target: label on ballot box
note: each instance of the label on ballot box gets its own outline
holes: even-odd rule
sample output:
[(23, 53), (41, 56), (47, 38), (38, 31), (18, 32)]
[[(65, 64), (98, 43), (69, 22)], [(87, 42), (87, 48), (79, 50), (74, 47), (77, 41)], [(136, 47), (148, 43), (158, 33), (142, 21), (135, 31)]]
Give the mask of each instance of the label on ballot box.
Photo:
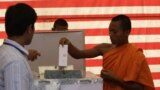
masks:
[(82, 74), (80, 70), (45, 70), (45, 71), (44, 75), (45, 79), (57, 79), (70, 78), (82, 78)]
[(67, 66), (68, 56), (68, 45), (62, 45), (64, 46), (60, 45), (59, 46), (59, 66)]

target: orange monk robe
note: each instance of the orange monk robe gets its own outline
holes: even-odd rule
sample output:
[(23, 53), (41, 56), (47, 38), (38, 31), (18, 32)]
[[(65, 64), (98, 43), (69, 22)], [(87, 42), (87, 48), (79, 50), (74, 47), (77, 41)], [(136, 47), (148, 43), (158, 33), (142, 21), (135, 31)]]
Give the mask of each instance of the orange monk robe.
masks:
[[(105, 54), (104, 53), (103, 60), (103, 68), (104, 70), (108, 70), (112, 72), (113, 74), (114, 75), (120, 79), (126, 81), (133, 81), (141, 84), (144, 85), (144, 90), (155, 90), (153, 83), (153, 81), (150, 70), (144, 55), (141, 48), (140, 50), (131, 44), (125, 44), (125, 45), (115, 48), (111, 50)], [(104, 90), (124, 90), (121, 87), (117, 86), (110, 85), (110, 84), (104, 81)]]

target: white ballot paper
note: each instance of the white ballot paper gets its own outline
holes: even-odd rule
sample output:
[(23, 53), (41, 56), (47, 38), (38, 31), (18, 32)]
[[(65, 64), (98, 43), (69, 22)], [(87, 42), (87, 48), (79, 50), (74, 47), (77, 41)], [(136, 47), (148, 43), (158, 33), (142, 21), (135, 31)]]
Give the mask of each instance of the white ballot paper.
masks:
[(68, 45), (62, 45), (64, 46), (60, 45), (59, 46), (59, 66), (67, 66), (68, 56)]

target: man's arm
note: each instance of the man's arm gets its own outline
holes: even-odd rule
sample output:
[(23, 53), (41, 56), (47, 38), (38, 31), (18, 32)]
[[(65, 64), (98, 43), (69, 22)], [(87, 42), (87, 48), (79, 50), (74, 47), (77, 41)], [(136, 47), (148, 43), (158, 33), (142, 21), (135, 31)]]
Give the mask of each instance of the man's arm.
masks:
[(128, 82), (124, 82), (124, 89), (127, 90), (144, 90), (144, 86), (141, 84), (135, 82), (129, 81)]
[(125, 89), (123, 90), (143, 90), (144, 88), (145, 87), (141, 84), (131, 81), (126, 82), (122, 80), (121, 80), (112, 74), (111, 72), (102, 70), (101, 73), (101, 77), (107, 82), (112, 85), (116, 85), (121, 87)]
[(69, 47), (68, 51), (71, 56), (77, 59), (84, 58), (92, 58), (97, 56), (102, 55), (100, 50), (98, 50), (100, 49), (96, 47), (88, 49), (80, 50), (71, 43), (67, 44), (69, 45)]
[(97, 56), (102, 55), (111, 49), (114, 48), (114, 45), (105, 43), (99, 44), (94, 47), (90, 49), (79, 50), (76, 46), (75, 46), (66, 38), (61, 38), (59, 42), (62, 46), (63, 45), (67, 44), (69, 48), (68, 51), (71, 56), (77, 59), (84, 58), (92, 58)]
[(84, 50), (80, 50), (75, 46), (66, 38), (61, 38), (60, 42), (59, 43), (63, 45), (68, 44), (68, 51), (71, 56), (77, 59), (84, 58), (90, 58), (95, 57), (99, 55), (101, 55), (101, 51), (98, 49), (101, 47), (96, 47), (89, 49)]
[(29, 87), (29, 85), (30, 83), (26, 74), (26, 72), (27, 72), (25, 67), (26, 67), (23, 63), (23, 66), (21, 62), (13, 62), (9, 64), (5, 67), (4, 74), (4, 76), (5, 90), (29, 90), (30, 85)]

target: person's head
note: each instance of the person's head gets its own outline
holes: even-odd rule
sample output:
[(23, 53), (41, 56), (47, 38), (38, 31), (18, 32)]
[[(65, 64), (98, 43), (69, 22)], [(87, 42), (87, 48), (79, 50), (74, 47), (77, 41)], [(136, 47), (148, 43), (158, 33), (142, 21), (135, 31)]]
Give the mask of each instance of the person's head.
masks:
[(61, 18), (57, 19), (54, 23), (52, 30), (55, 31), (63, 31), (68, 30), (68, 24), (66, 20)]
[(25, 45), (30, 44), (31, 41), (33, 36), (34, 30), (34, 25), (36, 21), (37, 17), (37, 15), (34, 9), (30, 6), (26, 4), (22, 3), (19, 3), (8, 7), (6, 12), (5, 15), (5, 28), (8, 38), (23, 37), (24, 39), (24, 43)]
[(131, 22), (129, 17), (125, 15), (119, 15), (114, 17), (113, 17), (109, 26), (109, 33), (112, 44), (116, 44), (114, 45), (118, 46), (128, 43), (128, 35), (130, 34), (131, 28)]

